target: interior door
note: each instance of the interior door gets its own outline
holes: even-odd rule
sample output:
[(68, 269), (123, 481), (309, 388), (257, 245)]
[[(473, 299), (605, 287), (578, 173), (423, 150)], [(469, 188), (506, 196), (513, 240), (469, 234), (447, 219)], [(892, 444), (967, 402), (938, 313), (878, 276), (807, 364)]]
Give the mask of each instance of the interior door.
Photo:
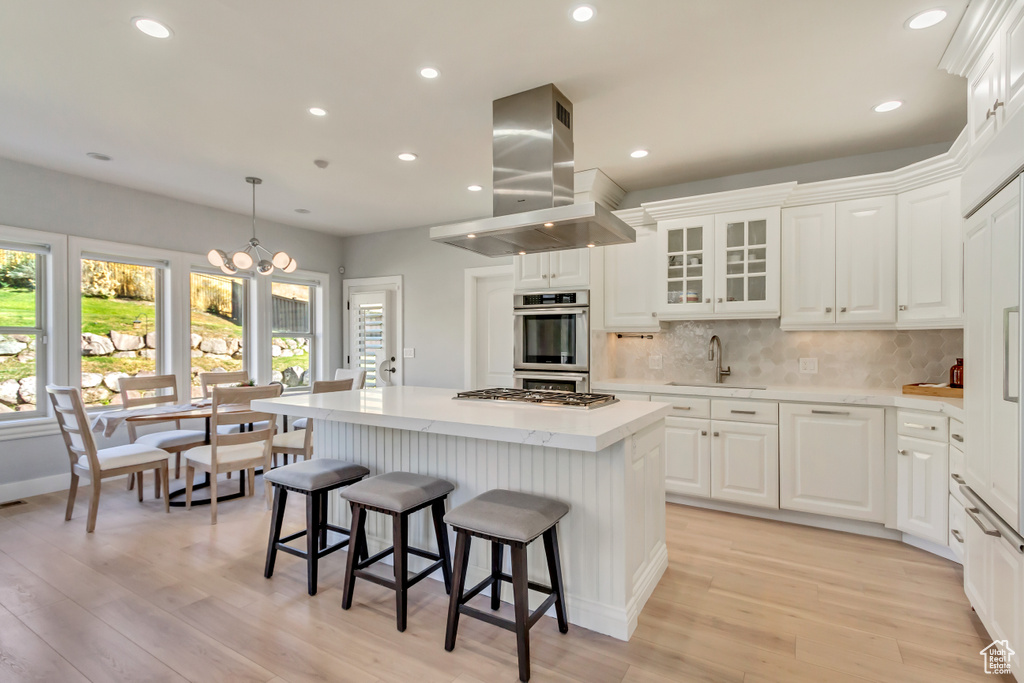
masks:
[(396, 363), (391, 337), (389, 291), (355, 292), (350, 295), (348, 304), (349, 326), (349, 366), (366, 371), (365, 388), (391, 385)]

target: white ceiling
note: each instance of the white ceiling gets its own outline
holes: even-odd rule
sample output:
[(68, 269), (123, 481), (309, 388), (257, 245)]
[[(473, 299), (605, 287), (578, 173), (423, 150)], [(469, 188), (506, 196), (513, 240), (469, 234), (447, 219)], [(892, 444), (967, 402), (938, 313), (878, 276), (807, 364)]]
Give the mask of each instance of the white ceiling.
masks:
[[(570, 20), (571, 0), (392, 0), (386, 1), (280, 0), (4, 0), (0, 13), (0, 156), (247, 214), (251, 198), (245, 175), (262, 176), (257, 202), (258, 216), (344, 235), (490, 216), (491, 100), (553, 81), (574, 103), (576, 170), (599, 167), (628, 191), (856, 154), (953, 140), (966, 122), (966, 84), (935, 67), (968, 0), (590, 0), (598, 15), (586, 25)], [(910, 16), (937, 5), (951, 10), (948, 20), (930, 29), (912, 32), (902, 26)], [(165, 22), (175, 33), (170, 40), (154, 40), (137, 31), (129, 21), (140, 14)], [(905, 100), (902, 110), (876, 115), (872, 105), (891, 99)], [(439, 68), (442, 76), (430, 82), (417, 74), (426, 64)], [(329, 109), (327, 118), (317, 119), (305, 111), (311, 105)], [(92, 151), (110, 154), (115, 160), (101, 163), (84, 156)], [(420, 155), (412, 164), (396, 160), (402, 150)], [(630, 150), (649, 148), (647, 159), (630, 159)], [(331, 161), (326, 171), (312, 165), (318, 157)], [(484, 192), (467, 192), (473, 182), (484, 186)]]

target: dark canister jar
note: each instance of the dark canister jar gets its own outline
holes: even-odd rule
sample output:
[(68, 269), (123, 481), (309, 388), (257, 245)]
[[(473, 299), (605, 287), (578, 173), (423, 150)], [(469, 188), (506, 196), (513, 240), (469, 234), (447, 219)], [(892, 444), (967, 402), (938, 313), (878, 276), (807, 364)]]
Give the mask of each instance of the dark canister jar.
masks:
[(953, 388), (963, 388), (964, 376), (964, 367), (962, 358), (956, 358), (956, 364), (950, 368), (950, 374), (949, 385)]

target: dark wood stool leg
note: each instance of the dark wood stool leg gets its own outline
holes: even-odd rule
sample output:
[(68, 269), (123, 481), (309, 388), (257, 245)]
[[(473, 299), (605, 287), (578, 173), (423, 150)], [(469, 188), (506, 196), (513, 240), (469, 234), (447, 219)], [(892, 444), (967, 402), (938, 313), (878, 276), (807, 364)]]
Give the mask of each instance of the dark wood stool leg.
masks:
[(491, 588), (491, 610), (500, 610), (501, 576), (503, 561), (503, 555), (504, 545), (496, 541), (491, 541), (491, 574), (493, 581)]
[(319, 500), (320, 493), (309, 492), (306, 497), (306, 523), (308, 590), (309, 595), (315, 595), (317, 590), (317, 573), (319, 530), (319, 513), (320, 509)]
[(451, 558), (448, 535), (446, 526), (443, 520), (445, 512), (444, 498), (434, 502), (431, 507), (431, 513), (435, 530), (438, 553), (441, 557), (443, 562), (442, 567), (442, 572), (446, 593), (451, 594), (452, 584), (452, 577)]
[(393, 557), (396, 597), (396, 610), (397, 630), (401, 632), (405, 631), (407, 623), (407, 591), (408, 541), (408, 515), (404, 513), (395, 513), (393, 517), (393, 539), (394, 553)]
[(281, 527), (286, 507), (287, 490), (279, 486), (274, 486), (275, 489), (270, 529), (270, 536), (265, 567), (265, 578), (271, 578), (274, 568), (277, 552), (277, 545), (281, 536)]
[(450, 595), (445, 644), (445, 649), (450, 652), (454, 649), (457, 633), (460, 613), (459, 609), (465, 587), (471, 537), (465, 531), (457, 531), (454, 565), (454, 572), (453, 589)]
[(343, 590), (342, 609), (347, 610), (351, 607), (355, 580), (355, 569), (359, 552), (355, 552), (354, 549), (364, 549), (366, 544), (365, 531), (366, 512), (364, 508), (353, 503), (351, 507), (352, 511), (351, 528), (355, 541), (349, 543), (347, 554), (346, 572)]
[(550, 579), (550, 585), (556, 597), (555, 606), (559, 631), (564, 634), (568, 632), (567, 610), (565, 604), (560, 557), (558, 548), (556, 527), (552, 527), (543, 534), (543, 539)]
[(527, 562), (526, 546), (510, 545), (511, 561), (511, 572), (514, 598), (515, 628), (517, 643), (520, 680), (526, 682), (530, 677), (530, 663), (529, 630), (528, 620), (529, 616)]
[(322, 491), (319, 495), (319, 545), (320, 549), (325, 549), (327, 546), (327, 502), (328, 494)]

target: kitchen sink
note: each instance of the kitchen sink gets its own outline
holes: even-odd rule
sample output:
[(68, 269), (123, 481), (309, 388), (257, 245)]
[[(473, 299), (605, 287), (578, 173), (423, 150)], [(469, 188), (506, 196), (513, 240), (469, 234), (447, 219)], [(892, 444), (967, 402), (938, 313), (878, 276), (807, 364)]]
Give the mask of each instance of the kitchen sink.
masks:
[(706, 383), (684, 382), (668, 382), (665, 386), (682, 387), (702, 387), (730, 389), (764, 390), (768, 387), (762, 386), (751, 386), (727, 384)]

